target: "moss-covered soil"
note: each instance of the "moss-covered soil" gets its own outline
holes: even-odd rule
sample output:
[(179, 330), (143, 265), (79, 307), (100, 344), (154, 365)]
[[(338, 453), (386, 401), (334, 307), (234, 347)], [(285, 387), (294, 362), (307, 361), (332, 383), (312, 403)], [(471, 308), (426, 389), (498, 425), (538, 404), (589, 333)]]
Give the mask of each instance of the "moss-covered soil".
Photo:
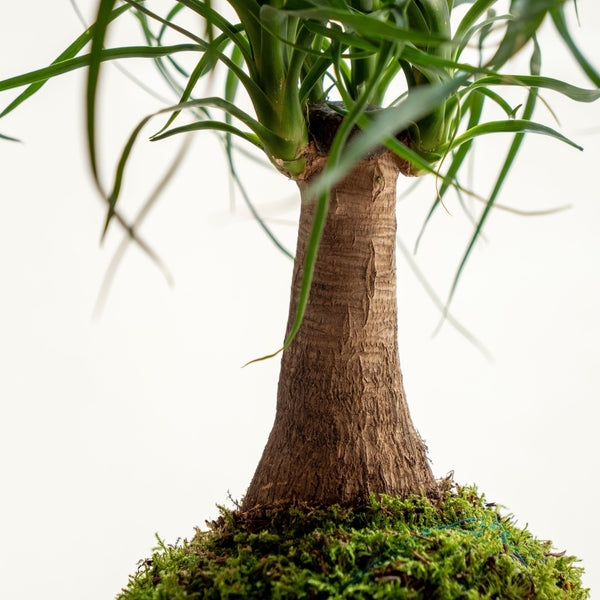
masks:
[(208, 531), (198, 531), (194, 538), (180, 547), (167, 546), (162, 542), (153, 557), (143, 561), (117, 600), (250, 599), (336, 599), (485, 599), (582, 599), (588, 597), (588, 591), (582, 588), (576, 559), (553, 550), (550, 542), (536, 540), (526, 529), (517, 528), (511, 516), (501, 516), (497, 508), (474, 489), (457, 487), (436, 504), (418, 496), (403, 500), (384, 498), (356, 508), (290, 509), (246, 514), (224, 510)]

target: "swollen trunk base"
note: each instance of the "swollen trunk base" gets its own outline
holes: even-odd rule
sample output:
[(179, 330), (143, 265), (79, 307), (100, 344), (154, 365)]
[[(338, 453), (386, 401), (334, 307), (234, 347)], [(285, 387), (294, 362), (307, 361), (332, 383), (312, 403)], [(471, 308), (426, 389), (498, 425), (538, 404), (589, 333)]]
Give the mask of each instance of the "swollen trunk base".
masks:
[[(395, 247), (396, 243), (395, 192), (399, 169), (394, 156), (386, 152), (360, 162), (331, 190), (329, 211), (318, 254), (310, 296), (301, 328), (282, 358), (275, 422), (260, 462), (243, 503), (243, 508), (297, 504), (321, 505), (362, 503), (373, 493), (404, 497), (414, 492), (437, 496), (437, 487), (428, 463), (425, 446), (412, 424), (405, 398), (398, 356)], [(298, 182), (302, 193), (302, 205), (291, 295), (288, 332), (293, 322), (299, 297), (305, 251), (316, 203), (305, 194), (309, 179)], [(317, 175), (324, 165), (324, 158), (316, 157), (309, 166), (310, 174)]]

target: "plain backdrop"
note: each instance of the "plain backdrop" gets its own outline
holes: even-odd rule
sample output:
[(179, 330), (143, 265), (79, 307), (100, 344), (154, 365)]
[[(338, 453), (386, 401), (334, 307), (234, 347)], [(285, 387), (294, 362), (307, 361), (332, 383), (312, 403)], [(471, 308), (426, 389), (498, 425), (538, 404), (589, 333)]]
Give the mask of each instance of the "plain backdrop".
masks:
[[(93, 313), (102, 280), (123, 233), (113, 224), (102, 248), (99, 243), (105, 209), (90, 177), (84, 135), (83, 74), (70, 74), (46, 85), (40, 93), (0, 123), (0, 133), (20, 137), (24, 144), (0, 143), (0, 565), (3, 599), (99, 600), (113, 597), (156, 543), (155, 532), (168, 543), (193, 535), (193, 528), (218, 515), (217, 506), (242, 497), (259, 458), (274, 416), (279, 359), (240, 368), (245, 362), (279, 348), (285, 325), (292, 265), (258, 228), (238, 195), (232, 205), (221, 146), (212, 134), (197, 134), (180, 171), (140, 230), (173, 274), (175, 285), (170, 287), (153, 263), (133, 245), (123, 260), (99, 319)], [(436, 476), (452, 471), (458, 483), (476, 483), (489, 500), (500, 503), (536, 535), (583, 559), (586, 585), (600, 589), (598, 400), (600, 321), (600, 207), (597, 181), (600, 162), (600, 104), (582, 105), (545, 91), (543, 96), (559, 118), (561, 131), (585, 147), (583, 153), (548, 137), (528, 137), (499, 202), (528, 211), (570, 204), (571, 209), (552, 216), (528, 217), (494, 211), (463, 275), (451, 311), (492, 353), (492, 361), (448, 323), (432, 338), (440, 313), (401, 254), (398, 259), (399, 332), (402, 368), (413, 418), (428, 447)], [(68, 1), (4, 3), (0, 15), (0, 79), (50, 63), (82, 29)], [(101, 175), (108, 186), (122, 144), (139, 119), (161, 105), (111, 66), (103, 69), (99, 126)], [(427, 229), (415, 261), (439, 296), (444, 298), (473, 228), (455, 197), (450, 195)], [(240, 170), (252, 198), (286, 245), (293, 249), (298, 202), (294, 185), (253, 162), (241, 162)], [(181, 139), (152, 144), (142, 141), (135, 149), (121, 199), (123, 213), (132, 219), (172, 160)], [(434, 181), (426, 179), (398, 204), (399, 237), (411, 249), (435, 194)], [(480, 194), (488, 194), (509, 137), (479, 141), (470, 182)], [(543, 35), (543, 73), (591, 88), (548, 26)], [(600, 68), (600, 6), (593, 0), (578, 2), (582, 26), (571, 24), (588, 56)], [(134, 60), (128, 67), (166, 95), (151, 67)], [(557, 127), (549, 111), (540, 106), (539, 120)], [(80, 6), (90, 18), (95, 2)], [(146, 130), (147, 137), (162, 124), (157, 120)], [(15, 95), (0, 94), (2, 108)], [(413, 182), (399, 180), (401, 194)], [(467, 201), (472, 211), (482, 210), (475, 201)], [(527, 68), (526, 57), (514, 68)]]

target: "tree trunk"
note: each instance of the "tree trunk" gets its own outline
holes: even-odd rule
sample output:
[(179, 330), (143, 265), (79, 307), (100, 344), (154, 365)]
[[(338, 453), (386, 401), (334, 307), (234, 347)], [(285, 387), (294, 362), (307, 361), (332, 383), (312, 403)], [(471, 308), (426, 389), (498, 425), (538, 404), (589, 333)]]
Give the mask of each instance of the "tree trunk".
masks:
[[(422, 492), (430, 496), (437, 495), (437, 486), (428, 463), (425, 446), (412, 424), (405, 398), (398, 356), (395, 248), (396, 244), (395, 191), (399, 170), (396, 157), (387, 151), (358, 163), (346, 177), (332, 189), (328, 215), (317, 258), (309, 300), (300, 330), (282, 357), (275, 422), (260, 462), (243, 502), (243, 508), (297, 504), (321, 505), (362, 503), (371, 493), (403, 496)], [(323, 168), (325, 159), (317, 156), (308, 166), (307, 180), (297, 182), (303, 195), (287, 332), (294, 320), (300, 289), (305, 251), (316, 203), (305, 196), (308, 180)]]

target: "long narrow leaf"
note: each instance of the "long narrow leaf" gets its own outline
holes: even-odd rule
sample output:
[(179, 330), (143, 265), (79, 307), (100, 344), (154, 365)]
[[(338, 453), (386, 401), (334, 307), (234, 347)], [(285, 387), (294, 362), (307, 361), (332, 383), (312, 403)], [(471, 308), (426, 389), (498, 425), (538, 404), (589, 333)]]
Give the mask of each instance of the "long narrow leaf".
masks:
[[(92, 25), (55, 59), (52, 64), (57, 64), (74, 57), (90, 42), (95, 30), (95, 25)], [(44, 84), (48, 80), (43, 80), (32, 84), (26, 89), (5, 108), (0, 114), (0, 118), (8, 114), (28, 98), (37, 92)], [(126, 6), (123, 6), (114, 10), (111, 14), (109, 20), (111, 21), (130, 9)]]
[(241, 193), (244, 200), (252, 215), (259, 225), (279, 250), (289, 258), (293, 260), (294, 256), (279, 240), (274, 234), (260, 215), (250, 198), (234, 166), (231, 154), (229, 157), (229, 163), (230, 173), (233, 179)]
[[(343, 45), (350, 46), (364, 50), (368, 52), (376, 52), (377, 45), (366, 39), (351, 32), (344, 31), (340, 28), (327, 27), (321, 23), (312, 21), (307, 21), (305, 27), (312, 32), (318, 35), (334, 40)], [(320, 56), (320, 53), (315, 53), (316, 56)]]
[(119, 196), (124, 172), (132, 149), (140, 133), (147, 123), (154, 117), (171, 112), (184, 110), (189, 108), (208, 107), (214, 107), (226, 111), (252, 129), (260, 139), (272, 144), (282, 143), (278, 136), (236, 106), (218, 97), (209, 97), (167, 107), (148, 115), (138, 123), (126, 142), (117, 166), (112, 190), (106, 198), (109, 206), (102, 236), (104, 238), (111, 220), (115, 213), (115, 209)]
[(559, 5), (550, 11), (551, 17), (558, 32), (561, 36), (577, 62), (589, 78), (596, 86), (600, 87), (600, 74), (591, 64), (579, 49), (571, 36), (567, 26), (563, 5)]
[[(491, 194), (462, 258), (456, 273), (445, 304), (444, 314), (437, 329), (439, 330), (444, 321), (455, 293), (460, 278), (473, 248), (481, 232), (483, 227), (516, 157), (525, 135), (525, 132), (518, 132), (514, 137)], [(541, 60), (540, 49), (534, 36), (534, 49), (530, 63), (530, 70), (534, 76), (538, 76), (541, 69)], [(534, 113), (537, 97), (537, 89), (532, 88), (529, 93), (528, 98), (523, 113), (524, 120), (528, 121)]]
[[(173, 99), (167, 99), (157, 92), (138, 77), (137, 77), (122, 65), (118, 63), (114, 66), (119, 71), (135, 85), (154, 98), (163, 104), (170, 104)], [(76, 13), (78, 20), (86, 30), (90, 27), (85, 18), (79, 9), (75, 0), (69, 0)], [(125, 11), (130, 9), (127, 5), (125, 5), (116, 10), (121, 10)]]
[(19, 142), (20, 144), (21, 140), (18, 139), (10, 136), (5, 135), (0, 133), (0, 139), (7, 140), (5, 141)]
[(262, 29), (261, 29), (259, 13), (260, 11), (260, 4), (255, 0), (228, 0), (229, 4), (233, 7), (244, 26), (249, 43), (254, 53), (260, 55), (262, 50), (261, 45)]
[[(440, 312), (444, 312), (444, 305), (419, 267), (408, 249), (397, 235), (396, 240), (397, 246), (415, 276), (433, 303)], [(464, 326), (450, 313), (445, 316), (450, 323), (463, 337), (480, 351), (486, 358), (491, 359), (492, 357), (488, 349)]]
[(150, 141), (158, 141), (176, 135), (190, 132), (211, 130), (212, 131), (219, 131), (235, 135), (257, 147), (262, 150), (264, 149), (257, 136), (240, 130), (232, 125), (225, 122), (212, 120), (203, 120), (168, 130), (152, 137)]
[(498, 133), (524, 133), (529, 132), (547, 135), (566, 143), (571, 146), (579, 150), (583, 150), (583, 148), (565, 136), (553, 129), (547, 126), (525, 119), (510, 119), (512, 120), (493, 121), (487, 122), (476, 126), (468, 130), (458, 137), (453, 141), (441, 146), (439, 150), (444, 151), (457, 147), (474, 138), (483, 135)]
[(463, 90), (462, 93), (466, 93), (473, 88), (497, 85), (508, 86), (520, 86), (524, 87), (548, 89), (559, 93), (566, 96), (575, 101), (587, 103), (594, 102), (600, 98), (600, 89), (586, 89), (575, 86), (553, 78), (538, 76), (516, 75), (499, 75), (489, 75), (481, 77)]
[(476, 0), (471, 8), (467, 12), (459, 24), (455, 32), (454, 37), (455, 42), (461, 44), (464, 38), (467, 37), (469, 32), (481, 16), (487, 12), (487, 10), (498, 0)]
[[(13, 77), (0, 81), (0, 91), (11, 89), (38, 82), (45, 82), (52, 78), (81, 68), (90, 66), (92, 58), (91, 53), (60, 62), (56, 64), (21, 75)], [(100, 62), (133, 58), (151, 58), (169, 55), (180, 52), (202, 52), (203, 48), (194, 44), (180, 44), (180, 45), (157, 47), (133, 46), (105, 49), (100, 52)]]
[[(483, 47), (483, 43), (485, 39), (502, 21), (506, 21), (510, 22), (512, 16), (508, 14), (498, 15), (493, 11), (490, 11), (490, 15), (489, 17), (473, 26), (463, 37), (460, 43), (453, 53), (453, 56), (457, 61), (473, 37), (477, 34), (479, 34), (478, 46), (480, 57), (481, 58)], [(479, 66), (482, 66), (482, 60), (479, 61)]]
[(366, 14), (349, 11), (345, 8), (339, 9), (331, 7), (296, 10), (281, 10), (291, 16), (312, 19), (318, 22), (323, 20), (340, 22), (359, 35), (376, 40), (385, 40), (393, 42), (405, 41), (420, 44), (449, 44), (449, 40), (443, 37), (401, 27)]
[[(182, 144), (174, 159), (135, 218), (133, 223), (128, 229), (126, 234), (114, 253), (107, 269), (97, 297), (94, 313), (97, 316), (101, 313), (104, 306), (113, 281), (119, 266), (132, 239), (130, 233), (131, 232), (135, 233), (142, 224), (144, 220), (172, 179), (180, 166), (190, 146), (191, 138), (186, 138)], [(172, 278), (169, 273), (163, 270), (168, 282), (172, 285)]]
[(492, 90), (484, 87), (480, 87), (475, 89), (475, 93), (481, 94), (489, 98), (499, 106), (505, 112), (508, 117), (513, 117), (516, 109), (511, 106), (504, 98)]
[(257, 74), (251, 48), (247, 41), (241, 33), (237, 31), (236, 27), (226, 19), (218, 12), (205, 3), (198, 0), (178, 0), (184, 5), (194, 11), (220, 30), (224, 33), (228, 34), (231, 39), (240, 49), (244, 55), (245, 60), (250, 70), (251, 77), (255, 79)]
[[(456, 176), (471, 148), (472, 144), (472, 140), (461, 145), (455, 152), (450, 165), (445, 175), (446, 179), (442, 183), (437, 195), (426, 217), (415, 242), (414, 251), (416, 253), (421, 240), (427, 225), (441, 202), (445, 193), (450, 186), (450, 182), (454, 181)], [(469, 111), (469, 128), (476, 126), (479, 122), (481, 117), (484, 104), (483, 97), (471, 94), (467, 100), (467, 104)]]
[[(232, 134), (226, 132), (224, 139), (224, 148), (230, 168), (229, 187), (230, 206), (233, 211), (235, 200), (235, 191), (234, 187), (235, 181), (233, 174), (234, 173), (233, 162), (233, 151)], [(225, 80), (224, 98), (228, 102), (234, 103), (237, 95), (239, 84), (239, 79), (229, 70)], [(233, 46), (231, 57), (232, 62), (241, 66), (243, 62), (243, 55), (237, 46)], [(229, 113), (225, 113), (225, 121), (228, 125), (232, 125), (232, 117)]]
[[(234, 73), (239, 79), (252, 97), (263, 102), (267, 102), (264, 92), (253, 77), (244, 72), (240, 65), (232, 61), (219, 48), (227, 42), (237, 40), (239, 35), (238, 28), (230, 23), (226, 32), (211, 42), (206, 41), (185, 29), (161, 17), (134, 0), (125, 0), (141, 12), (160, 22), (165, 26), (185, 35), (203, 47), (205, 51), (202, 63), (198, 65), (189, 80), (179, 102), (186, 102), (191, 95), (191, 91), (200, 77), (210, 70), (210, 61), (220, 60), (227, 68), (229, 73)], [(237, 47), (245, 58), (249, 55), (238, 43)], [(248, 67), (253, 71), (252, 63)], [(159, 42), (158, 38), (154, 39)]]
[(86, 105), (87, 134), (89, 158), (93, 176), (100, 190), (101, 186), (98, 175), (96, 155), (96, 142), (95, 138), (96, 126), (96, 114), (95, 110), (97, 90), (100, 68), (102, 61), (102, 55), (107, 28), (110, 22), (110, 15), (117, 0), (100, 0), (95, 27), (92, 38), (92, 42), (91, 51), (89, 57), (89, 64), (87, 84)]
[(165, 18), (165, 22), (163, 23), (157, 36), (157, 40), (162, 46), (162, 40), (168, 28), (168, 23), (170, 23), (179, 12), (185, 8), (183, 4), (176, 2), (169, 12)]

